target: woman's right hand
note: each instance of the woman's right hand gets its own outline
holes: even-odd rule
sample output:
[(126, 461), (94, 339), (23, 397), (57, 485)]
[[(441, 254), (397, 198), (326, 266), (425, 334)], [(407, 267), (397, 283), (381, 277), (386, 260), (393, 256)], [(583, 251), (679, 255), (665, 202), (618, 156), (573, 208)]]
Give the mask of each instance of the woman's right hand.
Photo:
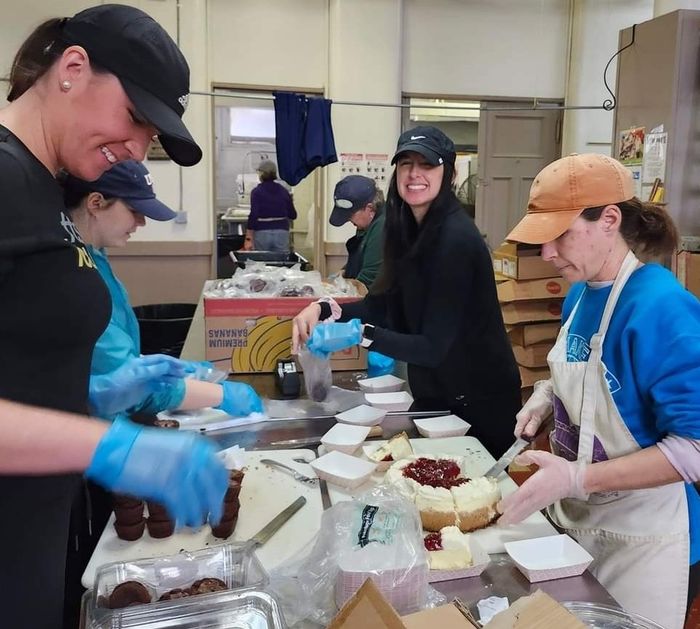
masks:
[(293, 320), (292, 325), (292, 354), (297, 354), (301, 348), (306, 342), (310, 336), (315, 326), (318, 324), (321, 312), (321, 306), (317, 303), (312, 303), (301, 311)]

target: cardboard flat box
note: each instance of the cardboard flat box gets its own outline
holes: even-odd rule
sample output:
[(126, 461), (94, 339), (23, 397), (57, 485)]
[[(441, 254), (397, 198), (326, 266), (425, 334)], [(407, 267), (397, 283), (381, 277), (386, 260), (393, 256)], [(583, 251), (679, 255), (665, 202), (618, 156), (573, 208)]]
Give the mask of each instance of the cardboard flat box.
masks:
[(560, 322), (544, 322), (542, 323), (532, 323), (509, 326), (507, 328), (508, 335), (513, 345), (527, 346), (546, 341), (556, 341), (560, 328)]
[(541, 246), (505, 242), (493, 252), (494, 272), (510, 278), (524, 280), (553, 277), (559, 277), (556, 269), (551, 262), (546, 262), (540, 256)]
[[(205, 332), (205, 358), (221, 367), (227, 360), (233, 373), (273, 372), (278, 360), (291, 358), (292, 319), (301, 310), (316, 299), (310, 298), (210, 298), (204, 297)], [(330, 363), (333, 370), (361, 370), (367, 368), (367, 351), (358, 345), (332, 355)], [(344, 303), (357, 300), (356, 298), (340, 298), (337, 302)]]
[(532, 368), (525, 367), (518, 365), (521, 378), (521, 388), (531, 387), (538, 381), (548, 379), (550, 376), (550, 372), (548, 367)]
[(505, 325), (513, 325), (541, 321), (560, 321), (563, 299), (550, 299), (548, 300), (539, 300), (517, 301), (501, 304), (501, 309)]
[(684, 287), (695, 295), (700, 299), (700, 253), (695, 253), (687, 251), (680, 251), (676, 257), (676, 275), (679, 281)]
[(499, 302), (507, 302), (527, 300), (555, 298), (562, 298), (566, 296), (570, 286), (563, 278), (543, 278), (545, 279), (527, 280), (518, 280), (510, 279), (497, 285), (497, 291)]
[(508, 609), (496, 614), (490, 622), (485, 625), (485, 629), (586, 629), (587, 625), (577, 619), (574, 615), (543, 591), (538, 590), (533, 594), (519, 599), (512, 603)]
[(513, 352), (517, 363), (522, 366), (532, 368), (547, 367), (547, 356), (554, 344), (554, 341), (547, 341), (542, 343), (526, 346), (512, 345)]

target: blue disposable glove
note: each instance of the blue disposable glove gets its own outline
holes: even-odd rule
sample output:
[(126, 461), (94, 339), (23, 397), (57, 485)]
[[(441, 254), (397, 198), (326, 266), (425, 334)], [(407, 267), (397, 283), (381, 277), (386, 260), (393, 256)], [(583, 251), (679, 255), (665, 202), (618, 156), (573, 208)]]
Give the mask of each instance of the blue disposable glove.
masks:
[(124, 419), (116, 419), (99, 442), (85, 476), (111, 491), (154, 501), (163, 505), (178, 526), (198, 526), (206, 521), (208, 515), (211, 522), (216, 523), (221, 520), (224, 496), (228, 486), (228, 474), (217, 454), (216, 448), (205, 438), (193, 433), (144, 427)]
[(332, 353), (351, 347), (360, 343), (362, 339), (362, 322), (358, 319), (353, 319), (348, 322), (339, 323), (339, 322), (322, 323), (315, 326), (311, 335), (307, 343), (307, 347), (313, 354), (326, 359)]
[(221, 404), (215, 408), (222, 410), (232, 416), (247, 416), (254, 412), (263, 412), (263, 407), (262, 400), (251, 386), (247, 384), (238, 382), (227, 381), (222, 383), (223, 391), (223, 398)]
[(91, 376), (89, 390), (89, 401), (94, 413), (102, 417), (109, 417), (142, 402), (146, 397), (163, 387), (173, 384), (179, 379), (185, 377), (187, 363), (166, 355), (156, 354), (132, 358), (113, 372), (101, 375)]
[(369, 377), (374, 377), (393, 373), (395, 366), (395, 359), (375, 351), (368, 351), (368, 367), (367, 371)]

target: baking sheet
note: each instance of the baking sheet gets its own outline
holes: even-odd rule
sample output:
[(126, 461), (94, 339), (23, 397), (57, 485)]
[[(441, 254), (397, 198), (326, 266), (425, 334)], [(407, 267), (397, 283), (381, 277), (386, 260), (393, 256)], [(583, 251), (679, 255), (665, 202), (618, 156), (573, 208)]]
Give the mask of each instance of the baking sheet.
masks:
[(245, 541), (254, 535), (276, 515), (300, 496), (305, 496), (308, 502), (264, 545), (256, 549), (257, 556), (268, 571), (292, 556), (312, 541), (319, 528), (323, 509), (320, 488), (296, 481), (289, 474), (258, 462), (263, 458), (269, 458), (286, 464), (309, 476), (315, 476), (313, 469), (307, 464), (293, 461), (299, 457), (309, 461), (315, 458), (313, 451), (301, 449), (288, 450), (258, 451), (246, 452), (247, 470), (241, 489), (239, 518), (234, 532), (226, 541), (213, 537), (209, 526), (193, 529), (186, 528), (165, 539), (154, 539), (149, 536), (147, 530), (141, 538), (133, 542), (119, 540), (113, 526), (114, 518), (112, 514), (82, 577), (83, 587), (92, 588), (97, 567), (107, 563), (174, 554), (182, 550), (191, 551), (232, 541)]
[[(483, 475), (496, 461), (476, 438), (467, 436), (435, 439), (421, 438), (409, 439), (415, 453), (433, 456), (442, 454), (464, 456), (466, 461), (465, 470), (468, 476), (475, 477)], [(493, 525), (469, 534), (490, 554), (505, 552), (505, 542), (534, 538), (558, 534), (555, 529), (542, 513), (537, 512), (520, 523), (506, 527)], [(368, 482), (352, 490), (347, 490), (328, 482), (328, 494), (332, 504), (357, 497), (383, 480), (384, 472), (374, 473)], [(502, 494), (507, 495), (518, 489), (516, 484), (506, 473), (502, 473), (498, 479)], [(373, 440), (362, 445), (383, 445), (387, 441), (381, 440)], [(318, 449), (319, 456), (325, 453), (325, 449), (322, 445)]]

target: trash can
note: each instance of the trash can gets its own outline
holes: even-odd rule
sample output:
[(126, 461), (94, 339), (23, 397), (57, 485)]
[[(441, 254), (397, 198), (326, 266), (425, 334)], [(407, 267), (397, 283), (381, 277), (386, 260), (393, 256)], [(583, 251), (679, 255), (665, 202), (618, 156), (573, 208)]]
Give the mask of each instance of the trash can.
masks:
[(196, 304), (175, 303), (171, 304), (158, 304), (137, 306), (133, 309), (139, 325), (141, 340), (141, 354), (153, 354), (160, 353), (179, 357), (182, 349), (196, 308)]

